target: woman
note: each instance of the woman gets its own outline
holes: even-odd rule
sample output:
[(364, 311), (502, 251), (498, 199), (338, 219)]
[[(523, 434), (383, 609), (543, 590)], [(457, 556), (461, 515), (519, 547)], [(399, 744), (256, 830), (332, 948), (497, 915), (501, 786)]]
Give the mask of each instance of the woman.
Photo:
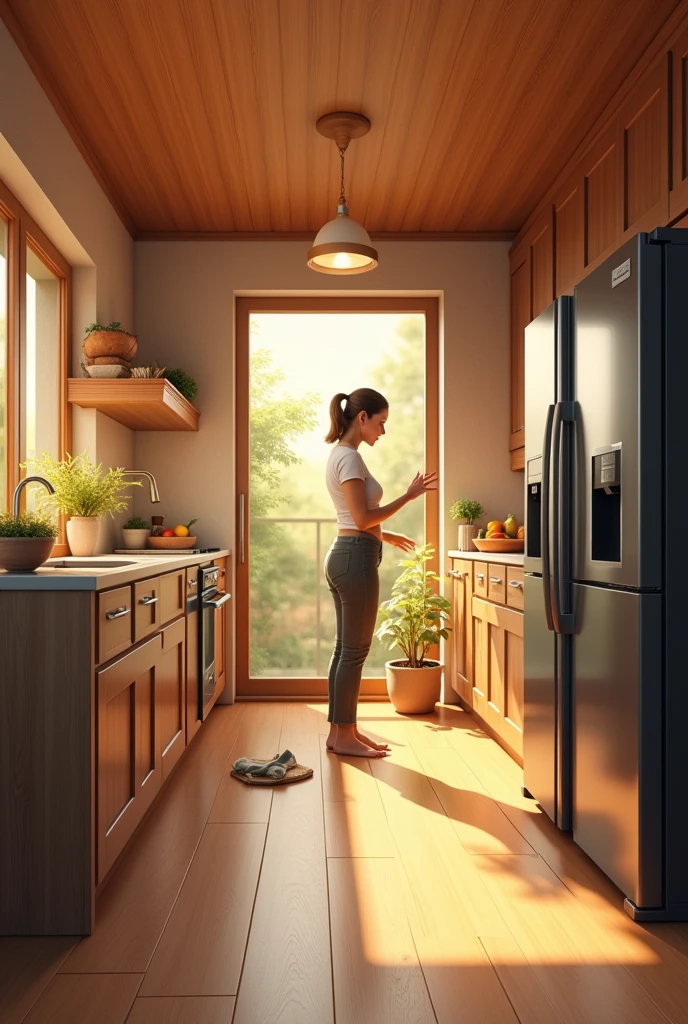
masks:
[(378, 568), (381, 560), (383, 541), (406, 551), (414, 549), (414, 542), (405, 535), (381, 530), (381, 524), (409, 502), (436, 487), (436, 473), (417, 474), (405, 494), (381, 507), (382, 487), (370, 474), (358, 450), (362, 442), (372, 447), (384, 433), (389, 410), (387, 400), (376, 391), (363, 388), (346, 395), (336, 394), (330, 405), (330, 430), (325, 440), (334, 446), (327, 462), (326, 481), (337, 515), (338, 535), (326, 557), (325, 573), (335, 606), (336, 620), (336, 640), (329, 671), (329, 734), (326, 747), (339, 754), (369, 757), (384, 757), (389, 748), (372, 740), (357, 729), (356, 716), (362, 669), (371, 645), (378, 610), (379, 590)]

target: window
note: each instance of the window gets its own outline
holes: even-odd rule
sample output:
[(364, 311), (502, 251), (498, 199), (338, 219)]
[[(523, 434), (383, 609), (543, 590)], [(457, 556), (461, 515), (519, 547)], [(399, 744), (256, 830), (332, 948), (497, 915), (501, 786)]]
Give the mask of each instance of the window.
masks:
[[(11, 510), (14, 488), (25, 474), (19, 464), (47, 452), (60, 459), (70, 447), (69, 408), (66, 401), (68, 364), (69, 306), (71, 291), (71, 273), (69, 265), (44, 235), (9, 190), (0, 181), (0, 511)], [(30, 511), (35, 506), (38, 490), (30, 486), (23, 490), (22, 507)], [(67, 553), (62, 534), (55, 553)]]

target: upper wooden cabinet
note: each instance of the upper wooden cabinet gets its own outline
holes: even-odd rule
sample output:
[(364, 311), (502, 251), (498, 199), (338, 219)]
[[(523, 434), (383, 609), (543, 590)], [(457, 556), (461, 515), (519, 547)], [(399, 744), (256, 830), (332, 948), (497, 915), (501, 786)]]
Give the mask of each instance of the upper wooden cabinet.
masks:
[(688, 210), (688, 97), (687, 93), (688, 79), (688, 28), (676, 41), (670, 53), (672, 76), (672, 187), (670, 195), (670, 217), (674, 219)]
[(623, 159), (624, 238), (641, 231), (652, 231), (655, 227), (666, 225), (669, 219), (669, 190), (670, 180), (669, 161), (670, 147), (669, 124), (669, 58), (666, 54), (640, 82), (620, 112), (618, 122), (619, 144)]

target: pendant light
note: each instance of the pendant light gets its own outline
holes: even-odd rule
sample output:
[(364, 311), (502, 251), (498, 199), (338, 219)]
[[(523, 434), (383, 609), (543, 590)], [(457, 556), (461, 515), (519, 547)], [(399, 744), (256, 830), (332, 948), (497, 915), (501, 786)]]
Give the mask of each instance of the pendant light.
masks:
[(307, 256), (308, 265), (311, 269), (324, 273), (340, 275), (364, 273), (378, 266), (378, 254), (363, 226), (350, 219), (345, 197), (344, 178), (344, 156), (350, 140), (367, 134), (370, 129), (370, 121), (362, 115), (348, 112), (340, 112), (325, 115), (318, 120), (316, 128), (320, 134), (335, 141), (340, 155), (340, 194), (336, 218), (325, 224), (319, 231)]

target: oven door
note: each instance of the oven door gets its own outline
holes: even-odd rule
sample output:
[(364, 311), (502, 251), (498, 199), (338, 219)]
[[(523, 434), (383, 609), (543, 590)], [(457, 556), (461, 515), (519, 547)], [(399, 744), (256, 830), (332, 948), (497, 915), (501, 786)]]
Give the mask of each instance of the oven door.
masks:
[(216, 693), (217, 681), (215, 667), (215, 636), (217, 612), (230, 598), (231, 594), (214, 591), (209, 594), (203, 595), (201, 611), (199, 617), (200, 636), (199, 641), (199, 717), (204, 720), (213, 704)]

